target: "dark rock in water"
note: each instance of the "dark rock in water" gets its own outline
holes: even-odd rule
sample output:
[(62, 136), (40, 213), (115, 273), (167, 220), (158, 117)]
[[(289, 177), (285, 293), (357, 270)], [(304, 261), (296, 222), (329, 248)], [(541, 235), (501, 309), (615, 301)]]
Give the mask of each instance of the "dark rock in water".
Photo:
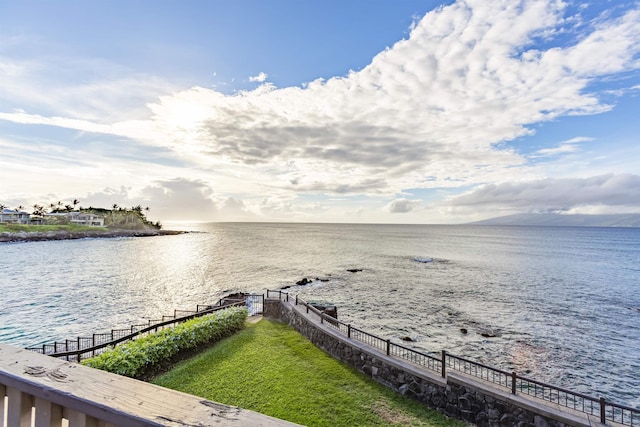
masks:
[(486, 330), (481, 332), (480, 331), (480, 335), (487, 338), (492, 338), (501, 336), (502, 335), (495, 331)]
[(244, 301), (246, 298), (248, 294), (240, 292), (235, 292), (237, 293), (232, 293), (225, 296), (221, 298), (221, 302), (223, 305), (228, 304), (230, 304)]
[(403, 341), (412, 342), (416, 342), (417, 340), (413, 338), (408, 336), (405, 336), (401, 338)]
[(307, 285), (308, 284), (313, 282), (306, 278), (304, 278), (297, 282), (296, 281), (296, 285), (301, 286)]
[(465, 328), (460, 328), (460, 332), (464, 334), (467, 334), (468, 332), (469, 331)]
[(316, 277), (315, 280), (318, 281), (323, 282), (327, 282), (330, 280), (327, 278), (320, 278)]
[(334, 305), (322, 303), (312, 302), (308, 304), (310, 305), (318, 310), (323, 313), (327, 314), (327, 315), (336, 319), (338, 318), (337, 311), (337, 307)]
[(361, 269), (347, 269), (346, 271), (353, 273), (360, 272), (364, 271)]
[(283, 286), (279, 289), (283, 290), (288, 289), (292, 287), (292, 285), (286, 285), (284, 286)]

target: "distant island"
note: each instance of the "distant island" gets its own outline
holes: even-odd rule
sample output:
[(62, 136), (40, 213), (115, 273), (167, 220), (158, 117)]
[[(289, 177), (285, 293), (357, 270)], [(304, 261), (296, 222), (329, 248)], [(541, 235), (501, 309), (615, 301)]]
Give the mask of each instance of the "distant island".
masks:
[(528, 213), (526, 214), (517, 214), (493, 218), (485, 220), (468, 223), (475, 225), (516, 226), (564, 226), (587, 227), (640, 227), (640, 214), (619, 214), (597, 215), (573, 214), (537, 213)]

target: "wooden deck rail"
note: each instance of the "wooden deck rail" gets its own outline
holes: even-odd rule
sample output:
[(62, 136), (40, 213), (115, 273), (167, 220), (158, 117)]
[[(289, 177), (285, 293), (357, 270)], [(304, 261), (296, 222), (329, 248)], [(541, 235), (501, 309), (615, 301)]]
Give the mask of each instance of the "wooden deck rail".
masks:
[(266, 426), (294, 426), (295, 424), (236, 407), (221, 404), (140, 381), (120, 376), (6, 345), (0, 343), (0, 426), (5, 427), (102, 427), (125, 426), (129, 427), (148, 426)]

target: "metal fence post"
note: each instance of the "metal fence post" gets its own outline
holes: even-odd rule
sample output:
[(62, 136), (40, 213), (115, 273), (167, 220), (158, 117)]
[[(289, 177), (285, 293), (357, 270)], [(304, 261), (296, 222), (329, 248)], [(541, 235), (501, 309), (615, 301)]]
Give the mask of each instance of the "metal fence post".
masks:
[(514, 396), (516, 393), (516, 385), (517, 375), (515, 371), (513, 371), (511, 377), (512, 375), (512, 378), (511, 391)]
[(386, 354), (389, 355), (390, 355), (390, 343), (391, 345), (390, 339), (387, 339), (386, 342)]
[(296, 295), (295, 301), (295, 305), (298, 305), (298, 295)]
[(324, 314), (325, 313), (320, 312), (320, 323), (323, 324)]
[(444, 350), (442, 350), (441, 355), (441, 375), (444, 379), (446, 376), (446, 351)]
[(347, 334), (348, 338), (351, 338), (351, 326), (349, 323), (347, 326)]
[(600, 421), (602, 424), (606, 424), (606, 401), (604, 397), (600, 397)]

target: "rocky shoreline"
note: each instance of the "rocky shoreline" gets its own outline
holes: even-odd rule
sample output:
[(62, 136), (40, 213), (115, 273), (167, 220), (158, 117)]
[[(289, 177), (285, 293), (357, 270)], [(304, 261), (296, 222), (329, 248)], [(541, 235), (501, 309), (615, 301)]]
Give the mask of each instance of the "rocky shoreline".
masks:
[(4, 232), (0, 233), (0, 242), (23, 242), (38, 241), (61, 240), (92, 238), (140, 237), (169, 235), (174, 235), (186, 233), (186, 231), (161, 230), (155, 229), (131, 230), (99, 230), (75, 231), (61, 230), (42, 232)]

